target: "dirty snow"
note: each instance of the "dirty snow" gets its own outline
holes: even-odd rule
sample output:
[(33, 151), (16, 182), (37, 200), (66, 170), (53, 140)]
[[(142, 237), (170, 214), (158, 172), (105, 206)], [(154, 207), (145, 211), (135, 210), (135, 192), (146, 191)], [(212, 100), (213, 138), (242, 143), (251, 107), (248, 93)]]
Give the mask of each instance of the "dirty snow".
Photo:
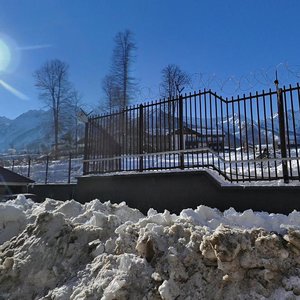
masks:
[(21, 195), (15, 200), (0, 204), (0, 299), (49, 299), (54, 300), (71, 299), (75, 300), (92, 299), (112, 300), (117, 299), (161, 299), (165, 300), (186, 299), (300, 299), (300, 212), (294, 211), (288, 215), (271, 214), (249, 210), (239, 214), (232, 208), (224, 212), (204, 206), (183, 210), (179, 215), (171, 214), (167, 211), (159, 213), (153, 209), (149, 210), (147, 216), (123, 203), (117, 204), (95, 200), (83, 205), (72, 200), (65, 202), (47, 199), (42, 203), (35, 203)]

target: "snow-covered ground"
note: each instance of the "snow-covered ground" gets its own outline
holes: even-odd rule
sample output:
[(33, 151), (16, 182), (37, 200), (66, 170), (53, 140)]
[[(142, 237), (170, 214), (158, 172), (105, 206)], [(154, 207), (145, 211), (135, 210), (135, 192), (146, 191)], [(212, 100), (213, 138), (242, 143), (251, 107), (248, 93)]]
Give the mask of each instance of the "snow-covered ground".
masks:
[(20, 194), (16, 200), (0, 204), (0, 299), (74, 299), (97, 299), (108, 300), (119, 299), (164, 300), (185, 299), (300, 299), (300, 212), (294, 211), (289, 216), (248, 210), (240, 214), (231, 208), (223, 213), (215, 209), (200, 205), (196, 210), (188, 209), (184, 210), (178, 215), (171, 214), (167, 211), (161, 214), (150, 208), (147, 216), (123, 203), (117, 205), (109, 202), (102, 203), (97, 199), (83, 205), (72, 200), (64, 202), (48, 199), (40, 204), (32, 202)]
[[(217, 154), (219, 153), (214, 154), (209, 152), (195, 153), (185, 153), (183, 156), (185, 170), (194, 169), (202, 169), (202, 166), (208, 165), (213, 166), (213, 165), (228, 177), (235, 181), (236, 179), (240, 180), (244, 179), (244, 182), (240, 181), (239, 184), (246, 185), (252, 184), (259, 185), (280, 185), (284, 181), (276, 179), (283, 176), (282, 173), (282, 162), (279, 152), (275, 153), (270, 152), (269, 159), (265, 158), (261, 159), (257, 157), (260, 152), (249, 153), (248, 155), (239, 150), (235, 152), (234, 151)], [(143, 166), (145, 170), (156, 170), (180, 168), (180, 155), (176, 153), (172, 154), (150, 154), (144, 157), (143, 158)], [(295, 149), (290, 151), (289, 155), (291, 158), (287, 163), (289, 176), (292, 176), (296, 178), (300, 176), (300, 160), (297, 158), (300, 157), (300, 151), (296, 152)], [(139, 170), (140, 157), (128, 157), (121, 159), (121, 169), (127, 171), (134, 170)], [(299, 180), (294, 180), (291, 185), (298, 185), (300, 184)], [(220, 175), (220, 180), (224, 180), (224, 177)], [(273, 181), (268, 181), (270, 177)], [(256, 180), (262, 180), (255, 183)]]
[[(279, 185), (283, 180), (273, 180), (282, 177), (282, 163), (280, 151), (274, 153), (270, 150), (269, 156), (270, 160), (258, 158), (260, 152), (253, 152), (246, 154), (239, 148), (236, 152), (214, 153), (209, 152), (195, 153), (186, 153), (183, 155), (185, 170), (194, 169), (198, 169), (206, 165), (213, 165), (223, 173), (234, 181), (243, 179), (246, 181), (240, 184), (253, 184), (253, 181), (262, 179), (266, 181), (260, 181), (256, 184), (258, 185), (275, 185)], [(150, 170), (164, 170), (180, 168), (180, 154), (177, 153), (153, 154), (148, 153), (143, 158), (143, 167), (145, 171)], [(99, 164), (101, 170), (104, 171), (106, 165), (111, 174), (111, 164), (117, 162), (116, 167), (116, 171), (120, 169), (124, 172), (139, 171), (140, 157), (127, 155), (114, 159), (103, 159), (103, 162), (90, 162), (91, 166), (94, 164)], [(69, 174), (69, 162), (68, 158), (57, 160), (49, 160), (49, 164), (47, 178), (47, 183), (67, 183)], [(46, 176), (46, 161), (33, 160), (30, 167), (30, 178), (34, 180), (38, 183), (44, 183)], [(287, 162), (289, 175), (297, 178), (300, 174), (300, 150), (291, 149), (289, 155), (292, 159)], [(83, 157), (71, 159), (70, 182), (77, 183), (76, 177), (82, 176), (83, 172)], [(12, 166), (7, 167), (24, 176), (28, 176), (28, 161), (24, 160)], [(292, 185), (299, 185), (300, 181), (294, 181)], [(273, 181), (268, 181), (270, 177)], [(250, 179), (250, 183), (246, 182)]]
[[(47, 179), (47, 183), (67, 183), (69, 175), (69, 161), (67, 157), (63, 159), (55, 160), (49, 160)], [(46, 159), (42, 160), (32, 160), (30, 167), (30, 178), (37, 183), (44, 183), (46, 178)], [(76, 177), (83, 175), (83, 166), (82, 157), (71, 159), (70, 178), (70, 183), (77, 183)], [(12, 169), (12, 165), (7, 168), (19, 174), (28, 177), (28, 159), (23, 161), (15, 164)]]

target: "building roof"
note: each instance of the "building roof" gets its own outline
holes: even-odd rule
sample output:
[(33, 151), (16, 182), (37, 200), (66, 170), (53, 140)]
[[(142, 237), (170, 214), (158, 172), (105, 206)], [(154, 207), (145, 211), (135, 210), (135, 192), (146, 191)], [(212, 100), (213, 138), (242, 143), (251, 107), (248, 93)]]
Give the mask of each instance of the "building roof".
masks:
[[(194, 134), (200, 136), (216, 136), (221, 137), (226, 135), (220, 130), (208, 128), (200, 128), (192, 127), (192, 128), (184, 126), (183, 129), (183, 134)], [(180, 134), (180, 129), (177, 129), (173, 132), (176, 134)]]
[(0, 185), (28, 185), (26, 184), (34, 183), (34, 181), (24, 176), (18, 174), (7, 169), (3, 167), (0, 167)]

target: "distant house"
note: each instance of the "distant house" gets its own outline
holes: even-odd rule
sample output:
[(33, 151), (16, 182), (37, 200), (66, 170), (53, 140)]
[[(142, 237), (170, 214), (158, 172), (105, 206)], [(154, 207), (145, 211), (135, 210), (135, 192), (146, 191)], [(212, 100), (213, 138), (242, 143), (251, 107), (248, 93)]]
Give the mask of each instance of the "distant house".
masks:
[[(93, 159), (103, 159), (115, 156), (120, 155), (121, 151), (121, 146), (119, 142), (116, 137), (110, 132), (108, 128), (99, 124), (94, 124), (90, 123), (90, 127), (89, 134), (87, 137), (87, 142), (85, 145), (85, 153), (93, 154)], [(106, 171), (116, 170), (120, 169), (120, 159), (116, 160), (106, 160), (100, 161), (94, 165), (94, 170), (101, 171), (101, 172)], [(84, 163), (84, 174), (88, 173), (90, 165), (89, 163)], [(124, 143), (124, 147), (123, 151), (125, 152), (127, 151), (127, 147)], [(123, 136), (122, 138), (121, 143), (123, 140)]]
[[(204, 147), (208, 147), (214, 150), (223, 150), (224, 146), (225, 134), (221, 132), (221, 130), (212, 129), (208, 128), (195, 128), (183, 127), (183, 141), (184, 149), (191, 149)], [(178, 141), (180, 133), (180, 129), (174, 130), (176, 142), (175, 140), (175, 145), (179, 145)]]
[(28, 178), (11, 171), (3, 167), (0, 167), (0, 198), (1, 198), (6, 195), (16, 194), (21, 193), (27, 193), (28, 191), (28, 185), (29, 185), (35, 182), (34, 181)]

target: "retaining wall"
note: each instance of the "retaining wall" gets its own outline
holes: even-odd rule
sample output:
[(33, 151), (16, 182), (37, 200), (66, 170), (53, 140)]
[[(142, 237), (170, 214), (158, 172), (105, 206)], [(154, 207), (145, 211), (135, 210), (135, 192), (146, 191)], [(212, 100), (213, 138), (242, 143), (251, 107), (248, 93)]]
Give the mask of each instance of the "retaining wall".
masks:
[(78, 181), (76, 196), (79, 202), (84, 202), (96, 198), (103, 200), (110, 200), (114, 202), (126, 201), (129, 206), (137, 208), (145, 213), (152, 207), (161, 212), (166, 209), (172, 212), (178, 213), (185, 208), (195, 208), (201, 204), (220, 209), (221, 211), (233, 207), (238, 211), (243, 211), (250, 208), (259, 211), (265, 211), (277, 213), (289, 213), (295, 209), (300, 210), (300, 186), (278, 186), (274, 187), (262, 186), (251, 186), (243, 187), (239, 185), (231, 185), (220, 182), (209, 172), (205, 171), (187, 172), (183, 171), (182, 172), (148, 173), (127, 175), (95, 176), (80, 177)]
[(110, 201), (118, 203), (125, 201), (131, 207), (137, 208), (145, 214), (151, 207), (162, 212), (166, 209), (172, 212), (178, 213), (185, 208), (195, 208), (201, 204), (217, 208), (223, 210), (233, 207), (238, 211), (243, 211), (250, 208), (257, 211), (265, 211), (277, 213), (289, 213), (295, 209), (300, 211), (300, 186), (250, 186), (244, 187), (237, 185), (224, 184), (224, 182), (220, 182), (210, 172), (204, 171), (181, 171), (183, 172), (147, 173), (95, 176), (86, 176), (78, 178), (78, 184), (64, 185), (36, 185), (28, 191), (38, 195), (38, 201), (42, 201), (46, 197), (63, 200), (74, 199), (82, 203), (89, 201), (96, 198), (102, 201)]
[(40, 202), (44, 201), (45, 198), (50, 198), (58, 200), (63, 200), (76, 199), (76, 184), (36, 184), (28, 188), (28, 192), (36, 195), (36, 197), (35, 201)]

